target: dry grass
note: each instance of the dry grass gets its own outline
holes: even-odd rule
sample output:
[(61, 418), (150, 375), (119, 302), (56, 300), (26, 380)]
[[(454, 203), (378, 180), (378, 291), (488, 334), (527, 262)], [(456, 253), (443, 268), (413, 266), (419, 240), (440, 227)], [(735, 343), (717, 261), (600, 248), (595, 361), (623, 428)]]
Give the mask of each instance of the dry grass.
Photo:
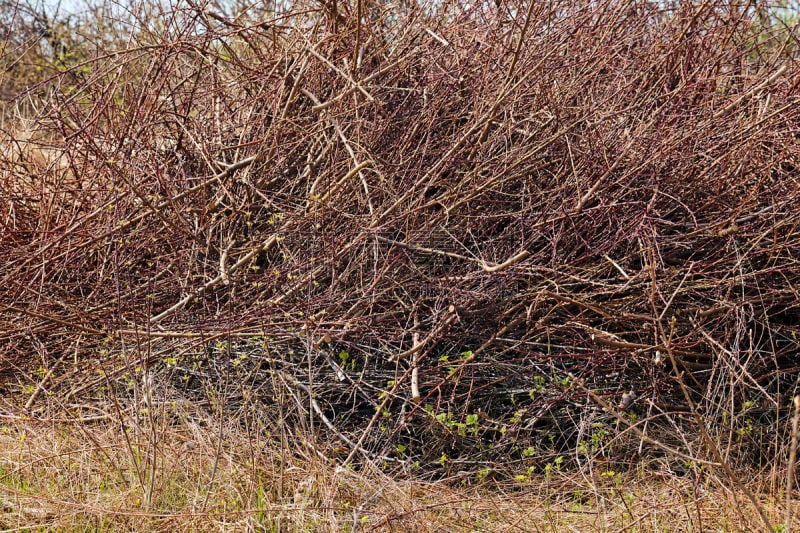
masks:
[[(758, 513), (711, 475), (676, 474), (657, 460), (620, 473), (599, 462), (581, 473), (556, 470), (514, 480), (441, 480), (435, 483), (389, 476), (377, 469), (354, 470), (323, 460), (301, 441), (282, 448), (278, 441), (254, 443), (252, 437), (231, 427), (223, 428), (222, 438), (214, 420), (198, 420), (155, 431), (121, 427), (120, 423), (44, 423), (7, 416), (0, 430), (0, 487), (4, 508), (0, 524), (4, 529), (182, 531), (246, 530), (254, 531), (752, 531), (761, 528)], [(775, 524), (784, 516), (779, 501), (765, 497), (760, 503)], [(768, 480), (755, 478), (749, 487), (756, 490), (760, 480), (766, 488)]]

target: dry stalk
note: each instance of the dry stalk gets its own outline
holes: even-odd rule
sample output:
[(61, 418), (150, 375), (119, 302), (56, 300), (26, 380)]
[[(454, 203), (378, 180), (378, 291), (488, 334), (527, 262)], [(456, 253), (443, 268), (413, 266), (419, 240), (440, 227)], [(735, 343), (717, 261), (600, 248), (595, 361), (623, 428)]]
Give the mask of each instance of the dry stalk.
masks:
[(791, 427), (789, 457), (787, 465), (787, 475), (785, 493), (786, 491), (785, 516), (785, 522), (784, 526), (786, 531), (791, 531), (791, 524), (793, 517), (793, 496), (795, 484), (794, 476), (797, 454), (798, 440), (800, 436), (798, 432), (800, 428), (800, 396), (793, 396), (792, 401), (794, 409), (794, 414), (792, 418)]

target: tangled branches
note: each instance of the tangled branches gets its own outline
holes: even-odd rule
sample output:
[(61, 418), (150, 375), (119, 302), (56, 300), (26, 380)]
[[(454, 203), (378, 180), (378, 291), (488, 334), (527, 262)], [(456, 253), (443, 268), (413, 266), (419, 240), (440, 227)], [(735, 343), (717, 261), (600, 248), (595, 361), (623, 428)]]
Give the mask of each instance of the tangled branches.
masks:
[[(745, 400), (774, 411), (796, 387), (799, 239), (796, 205), (800, 151), (796, 31), (767, 10), (712, 2), (669, 4), (609, 1), (485, 5), (340, 3), (292, 6), (292, 10), (227, 15), (190, 2), (163, 14), (140, 12), (126, 39), (83, 54), (53, 79), (48, 101), (40, 101), (27, 138), (5, 145), (2, 168), (2, 293), (0, 350), (14, 378), (68, 359), (43, 388), (81, 406), (97, 389), (143, 368), (168, 382), (178, 377), (242, 385), (230, 398), (271, 397), (287, 390), (298, 416), (316, 420), (355, 456), (398, 458), (397, 439), (406, 439), (430, 462), (422, 443), (475, 439), (467, 455), (487, 452), (479, 443), (494, 440), (497, 454), (519, 448), (520, 439), (554, 432), (575, 446), (591, 421), (605, 417), (574, 379), (609, 401), (657, 418), (685, 408), (674, 377), (682, 374), (709, 418), (739, 411)], [(102, 367), (103, 376), (75, 382)]]

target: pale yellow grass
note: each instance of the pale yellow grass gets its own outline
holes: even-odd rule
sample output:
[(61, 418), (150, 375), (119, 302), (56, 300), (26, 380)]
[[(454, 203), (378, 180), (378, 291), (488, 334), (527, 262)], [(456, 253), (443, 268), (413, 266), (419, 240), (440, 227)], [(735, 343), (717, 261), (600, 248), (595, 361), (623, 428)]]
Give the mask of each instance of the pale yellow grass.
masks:
[[(754, 509), (712, 480), (682, 477), (669, 473), (655, 462), (634, 472), (617, 473), (600, 466), (586, 473), (551, 472), (549, 477), (476, 483), (473, 477), (436, 483), (390, 476), (378, 468), (344, 469), (321, 458), (302, 442), (264, 442), (248, 438), (239, 428), (219, 426), (214, 420), (191, 421), (149, 432), (109, 422), (83, 423), (45, 423), (7, 415), (0, 430), (0, 494), (2, 505), (1, 530), (118, 531), (533, 531), (753, 531), (763, 527)], [(774, 524), (780, 524), (784, 513), (777, 502), (765, 497), (761, 503)]]

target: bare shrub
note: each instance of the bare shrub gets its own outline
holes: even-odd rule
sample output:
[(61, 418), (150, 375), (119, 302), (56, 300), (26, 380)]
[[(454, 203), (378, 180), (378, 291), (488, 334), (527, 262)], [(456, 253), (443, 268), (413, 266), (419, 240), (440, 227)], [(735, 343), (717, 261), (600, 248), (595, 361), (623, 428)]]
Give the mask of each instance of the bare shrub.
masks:
[[(0, 348), (11, 376), (25, 386), (27, 408), (76, 410), (137, 395), (141, 380), (158, 383), (155, 401), (165, 406), (180, 392), (222, 416), (276, 431), (289, 421), (321, 437), (323, 455), (467, 480), (488, 469), (508, 475), (607, 458), (622, 462), (661, 450), (718, 463), (698, 435), (687, 430), (687, 394), (729, 463), (759, 465), (786, 451), (785, 439), (769, 437), (785, 422), (787, 398), (796, 391), (798, 300), (798, 121), (797, 30), (761, 4), (606, 2), (464, 4), (296, 3), (269, 11), (218, 12), (212, 4), (184, 3), (120, 15), (56, 75), (41, 80), (43, 91), (28, 116), (59, 162), (21, 171), (7, 156), (3, 166), (2, 298)], [(52, 184), (44, 206), (40, 187), (20, 186), (26, 178)], [(597, 403), (623, 407), (617, 418)]]

